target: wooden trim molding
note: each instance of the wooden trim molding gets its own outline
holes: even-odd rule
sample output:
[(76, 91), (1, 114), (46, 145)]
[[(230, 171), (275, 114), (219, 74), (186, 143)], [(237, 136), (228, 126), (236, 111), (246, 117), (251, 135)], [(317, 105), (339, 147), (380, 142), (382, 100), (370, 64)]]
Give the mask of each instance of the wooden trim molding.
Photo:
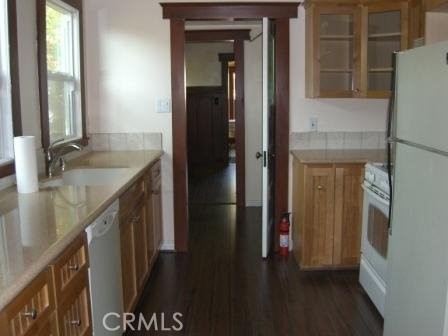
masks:
[(181, 19), (172, 19), (170, 23), (171, 55), (171, 75), (172, 97), (173, 159), (173, 181), (174, 203), (175, 248), (177, 252), (187, 252), (189, 231), (188, 220), (188, 162), (187, 139), (187, 125), (186, 94), (184, 64), (185, 54), (185, 21)]
[[(37, 26), (38, 56), (39, 93), (40, 103), (42, 146), (45, 152), (50, 145), (49, 125), (48, 106), (48, 88), (47, 65), (46, 29), (46, 0), (36, 0)], [(88, 144), (88, 139), (86, 131), (86, 104), (85, 97), (84, 46), (84, 40), (83, 9), (82, 0), (61, 0), (79, 11), (80, 67), (81, 99), (82, 129), (82, 138), (77, 140), (76, 142), (82, 145)]]
[[(186, 96), (184, 64), (186, 35), (185, 30), (185, 19), (259, 19), (263, 17), (275, 19), (277, 32), (276, 37), (276, 100), (277, 104), (276, 121), (275, 200), (275, 221), (288, 209), (289, 144), (289, 18), (297, 18), (297, 8), (300, 3), (285, 3), (281, 2), (261, 3), (230, 3), (163, 3), (163, 17), (171, 20), (171, 64), (172, 98), (173, 158), (174, 207), (175, 247), (177, 252), (188, 252), (188, 177)], [(244, 40), (234, 40), (234, 48), (237, 80), (236, 87), (236, 136), (244, 140), (236, 140), (237, 156), (237, 184), (245, 188), (244, 176), (245, 172), (245, 142), (243, 134), (245, 130), (244, 98)], [(245, 207), (245, 191), (237, 188), (237, 194), (244, 195), (237, 200), (237, 206)], [(275, 234), (275, 241), (278, 242), (278, 230)]]
[[(21, 111), (20, 92), (19, 68), (18, 47), (17, 24), (17, 13), (16, 0), (8, 0), (8, 18), (9, 44), (10, 66), (11, 92), (11, 106), (12, 110), (13, 132), (13, 136), (22, 136), (22, 131)], [(15, 173), (14, 161), (13, 162), (0, 166), (0, 178), (12, 175)]]
[(235, 65), (235, 72), (236, 76), (235, 87), (236, 94), (235, 101), (235, 139), (236, 161), (236, 183), (237, 207), (241, 208), (245, 207), (246, 203), (245, 170), (245, 102), (244, 81), (245, 83), (244, 74), (244, 40), (236, 40), (234, 43)]
[(13, 128), (13, 132), (14, 136), (18, 136), (22, 135), (21, 107), (20, 96), (19, 64), (18, 49), (17, 20), (17, 13), (16, 0), (8, 0), (8, 18), (9, 40), (10, 67), (11, 85), (12, 106)]
[[(289, 74), (290, 54), (289, 39), (290, 35), (289, 26), (289, 19), (276, 19), (275, 24), (276, 29), (275, 58), (276, 86), (275, 91), (276, 111), (275, 150), (276, 155), (275, 162), (275, 200), (274, 223), (278, 223), (282, 215), (288, 211), (289, 161), (289, 92), (290, 83)], [(279, 245), (279, 230), (278, 225), (275, 225), (275, 250), (278, 251)]]
[(199, 3), (161, 3), (164, 19), (183, 19), (188, 20), (229, 19), (235, 18), (242, 19), (262, 19), (263, 17), (276, 18), (296, 18), (298, 14), (298, 5), (301, 3), (287, 2), (234, 2), (230, 3), (226, 2), (201, 2)]
[(247, 40), (250, 40), (250, 29), (241, 29), (239, 30), (194, 30), (186, 31), (185, 35), (187, 42), (201, 42), (222, 41)]

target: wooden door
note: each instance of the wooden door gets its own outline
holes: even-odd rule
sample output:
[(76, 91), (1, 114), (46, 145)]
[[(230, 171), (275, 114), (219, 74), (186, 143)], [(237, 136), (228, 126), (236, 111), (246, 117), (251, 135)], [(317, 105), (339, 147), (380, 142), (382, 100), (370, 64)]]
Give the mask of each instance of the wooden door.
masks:
[(352, 164), (354, 165), (348, 165), (336, 166), (335, 193), (334, 247), (333, 263), (337, 266), (359, 266), (360, 258), (362, 219), (362, 214), (363, 194), (361, 186), (364, 174), (364, 169), (363, 165)]
[(361, 84), (363, 95), (369, 98), (386, 98), (390, 97), (391, 82), (393, 70), (392, 61), (392, 55), (394, 51), (406, 50), (409, 45), (409, 3), (406, 1), (400, 2), (382, 1), (375, 3), (364, 5), (362, 11), (362, 57)]
[(190, 165), (222, 166), (228, 163), (228, 114), (226, 101), (227, 97), (222, 87), (187, 87), (187, 114), (188, 146), (188, 159)]
[(323, 165), (321, 166), (307, 166), (305, 174), (305, 215), (303, 233), (303, 266), (308, 267), (313, 267), (329, 265), (333, 265), (334, 206), (335, 208), (334, 199), (335, 176), (333, 167)]
[(124, 218), (120, 224), (120, 236), (121, 254), (122, 274), (123, 296), (124, 312), (132, 312), (132, 310), (137, 298), (136, 278), (135, 267), (135, 259), (134, 252), (135, 254), (134, 239), (134, 226), (130, 218)]
[(307, 79), (307, 97), (326, 98), (358, 97), (361, 95), (360, 84), (361, 56), (360, 52), (361, 44), (361, 13), (359, 7), (354, 5), (338, 5), (326, 3), (318, 4), (313, 3), (307, 8), (306, 19), (306, 35), (307, 67), (306, 71)]
[(145, 210), (143, 200), (136, 208), (131, 220), (133, 225), (134, 243), (135, 268), (136, 280), (137, 291), (140, 291), (144, 287), (149, 268), (148, 262), (147, 245), (147, 236), (145, 218)]

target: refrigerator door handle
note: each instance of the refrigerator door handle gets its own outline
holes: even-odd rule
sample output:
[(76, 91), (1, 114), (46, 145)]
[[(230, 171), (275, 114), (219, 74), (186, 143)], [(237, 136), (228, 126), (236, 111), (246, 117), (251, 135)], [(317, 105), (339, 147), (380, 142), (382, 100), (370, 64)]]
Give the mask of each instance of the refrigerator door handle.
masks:
[(392, 61), (393, 69), (391, 81), (391, 96), (389, 102), (388, 108), (387, 125), (387, 162), (388, 178), (390, 194), (389, 217), (388, 222), (388, 226), (389, 234), (392, 235), (392, 224), (391, 226), (392, 218), (393, 192), (392, 169), (392, 147), (393, 145), (391, 140), (395, 137), (396, 129), (395, 131), (396, 111), (396, 98), (397, 92), (396, 88), (397, 74), (397, 69), (398, 53), (397, 51), (392, 54)]

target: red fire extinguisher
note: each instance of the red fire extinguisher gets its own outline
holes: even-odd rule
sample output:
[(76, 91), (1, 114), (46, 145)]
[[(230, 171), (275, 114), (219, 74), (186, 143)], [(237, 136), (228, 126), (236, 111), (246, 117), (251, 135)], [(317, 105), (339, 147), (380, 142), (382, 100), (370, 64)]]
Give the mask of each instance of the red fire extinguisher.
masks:
[(290, 223), (289, 219), (290, 213), (285, 213), (282, 217), (280, 221), (279, 228), (280, 240), (280, 244), (279, 255), (284, 257), (288, 256), (289, 252), (289, 235)]

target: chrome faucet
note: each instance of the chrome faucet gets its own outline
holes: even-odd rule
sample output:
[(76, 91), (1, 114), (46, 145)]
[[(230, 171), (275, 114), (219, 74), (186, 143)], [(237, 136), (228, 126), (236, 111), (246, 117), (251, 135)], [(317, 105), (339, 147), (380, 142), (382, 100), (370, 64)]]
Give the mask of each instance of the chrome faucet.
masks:
[(53, 177), (53, 173), (56, 163), (60, 162), (59, 163), (60, 171), (65, 171), (66, 166), (66, 162), (63, 156), (67, 153), (64, 151), (68, 148), (73, 148), (78, 151), (82, 150), (81, 146), (74, 142), (70, 142), (61, 144), (58, 148), (55, 148), (56, 145), (66, 140), (64, 139), (60, 139), (53, 142), (49, 147), (46, 154), (47, 162), (47, 168), (48, 166), (47, 173), (48, 177)]

